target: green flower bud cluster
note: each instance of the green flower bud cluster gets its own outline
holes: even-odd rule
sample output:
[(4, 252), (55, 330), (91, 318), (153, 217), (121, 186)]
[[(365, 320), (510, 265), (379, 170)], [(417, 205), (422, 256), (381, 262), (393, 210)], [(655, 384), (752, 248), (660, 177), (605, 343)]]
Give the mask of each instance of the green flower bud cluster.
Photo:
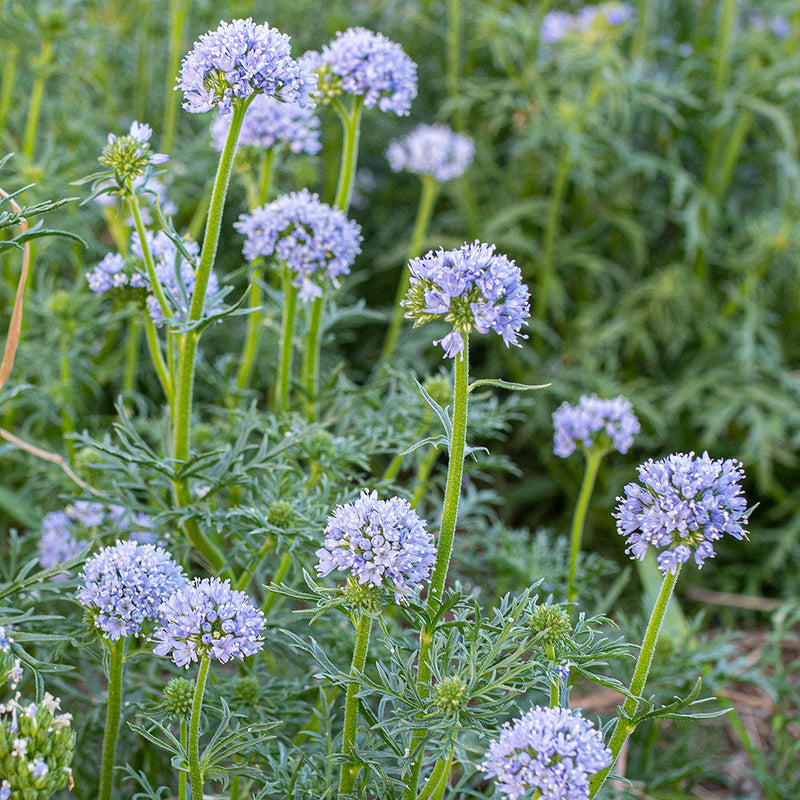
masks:
[(181, 677), (175, 677), (170, 680), (163, 691), (160, 704), (163, 711), (169, 716), (175, 718), (179, 718), (188, 717), (191, 711), (194, 693), (194, 684), (190, 681)]
[(456, 676), (447, 676), (437, 683), (434, 688), (432, 698), (435, 706), (442, 714), (454, 714), (463, 708), (467, 687), (466, 683), (460, 678)]
[(242, 676), (237, 679), (233, 686), (232, 695), (234, 702), (244, 706), (253, 706), (257, 704), (260, 698), (261, 689), (258, 680), (252, 676)]
[(129, 189), (129, 184), (136, 178), (143, 176), (151, 166), (163, 165), (169, 158), (166, 154), (154, 153), (150, 145), (150, 140), (152, 133), (151, 126), (134, 121), (128, 133), (119, 136), (109, 133), (108, 142), (104, 148), (99, 160), (102, 165), (111, 168), (114, 172), (115, 178), (120, 188)]
[(572, 632), (572, 626), (568, 614), (564, 608), (558, 605), (541, 604), (534, 607), (530, 616), (529, 626), (533, 634), (539, 636), (541, 644), (548, 646), (558, 647), (566, 644)]
[(357, 578), (349, 575), (342, 590), (347, 603), (353, 609), (370, 615), (374, 615), (379, 611), (381, 596), (381, 587), (375, 586), (369, 583), (360, 583)]
[(292, 504), (286, 500), (277, 500), (268, 506), (267, 515), (267, 523), (277, 528), (284, 529), (289, 527), (293, 521), (295, 516)]
[(64, 788), (72, 788), (71, 764), (75, 742), (75, 733), (70, 729), (71, 715), (58, 713), (60, 701), (47, 692), (39, 704), (21, 702), (19, 692), (7, 704), (0, 704), (0, 799), (5, 800), (47, 800)]

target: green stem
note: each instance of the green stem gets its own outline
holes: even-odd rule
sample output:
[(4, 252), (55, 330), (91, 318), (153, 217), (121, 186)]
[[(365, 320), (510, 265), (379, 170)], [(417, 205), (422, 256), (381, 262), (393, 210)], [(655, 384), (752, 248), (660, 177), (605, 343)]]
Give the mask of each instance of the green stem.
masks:
[[(358, 689), (358, 683), (352, 680), (348, 685), (346, 693), (345, 714), (342, 750), (346, 760), (342, 764), (339, 786), (339, 800), (352, 793), (361, 766), (358, 762), (356, 751), (356, 737), (359, 708)], [(357, 623), (357, 632), (350, 673), (351, 677), (363, 671), (366, 663), (372, 619), (368, 614), (362, 612)]]
[(447, 760), (439, 757), (429, 777), (416, 800), (436, 800), (442, 797), (446, 786), (455, 747), (451, 746)]
[(168, 319), (172, 316), (172, 310), (166, 297), (155, 269), (155, 264), (141, 213), (138, 197), (129, 179), (126, 196), (134, 221), (144, 261), (151, 287), (164, 317)]
[(642, 59), (645, 54), (648, 41), (648, 35), (650, 27), (650, 17), (652, 4), (651, 0), (639, 0), (636, 11), (636, 27), (631, 47), (631, 55), (637, 59)]
[(0, 131), (5, 129), (7, 117), (12, 101), (15, 78), (20, 49), (19, 45), (14, 44), (6, 46), (4, 63), (0, 80)]
[(323, 292), (322, 296), (316, 297), (311, 303), (310, 312), (306, 306), (309, 317), (307, 339), (303, 354), (302, 369), (302, 379), (306, 395), (306, 405), (307, 419), (309, 423), (315, 421), (319, 381), (319, 364), (321, 347), (322, 317), (325, 297)]
[[(273, 577), (272, 582), (276, 584), (280, 583), (286, 576), (291, 564), (291, 553), (287, 550), (282, 556), (277, 569)], [(279, 596), (273, 590), (269, 590), (265, 599), (262, 605), (262, 611), (265, 616), (269, 614)]]
[(171, 153), (175, 134), (177, 118), (178, 96), (174, 90), (175, 80), (179, 70), (180, 59), (183, 48), (183, 32), (189, 4), (188, 0), (170, 0), (169, 5), (170, 28), (169, 33), (169, 57), (166, 78), (166, 88), (161, 151), (167, 153)]
[(577, 566), (585, 520), (600, 463), (604, 455), (603, 451), (593, 447), (585, 452), (586, 464), (582, 483), (572, 522), (569, 570), (567, 584), (567, 603), (574, 603), (577, 597), (576, 577), (577, 571)]
[(75, 433), (74, 410), (69, 353), (62, 351), (60, 362), (60, 376), (62, 396), (61, 410), (62, 432), (69, 462), (73, 463), (75, 446), (74, 441), (68, 436)]
[[(459, 97), (461, 49), (461, 0), (447, 0), (447, 19), (446, 76), (448, 96), (451, 101)], [(454, 125), (457, 130), (462, 130), (464, 126), (463, 113), (458, 108), (454, 114)]]
[(544, 321), (548, 311), (554, 278), (554, 263), (555, 243), (557, 238), (562, 204), (568, 181), (571, 164), (569, 146), (565, 143), (562, 148), (552, 193), (546, 217), (542, 256), (539, 274), (539, 283), (538, 290), (535, 294), (534, 319), (538, 321)]
[(118, 737), (121, 709), (124, 651), (125, 639), (121, 638), (115, 641), (108, 641), (110, 655), (108, 683), (108, 700), (106, 720), (102, 750), (102, 760), (99, 795), (99, 800), (110, 800), (112, 793), (113, 775), (116, 745)]
[(422, 180), (422, 188), (414, 226), (406, 260), (396, 293), (393, 314), (385, 339), (381, 356), (381, 361), (388, 361), (394, 353), (402, 324), (404, 310), (400, 303), (405, 297), (410, 281), (410, 273), (407, 262), (419, 255), (427, 232), (433, 209), (440, 185), (432, 176), (423, 175)]
[(629, 689), (629, 695), (625, 701), (608, 745), (612, 755), (612, 764), (594, 776), (590, 784), (590, 798), (594, 796), (600, 788), (617, 759), (625, 742), (636, 726), (631, 720), (638, 707), (638, 698), (642, 696), (652, 663), (661, 626), (682, 567), (679, 563), (674, 574), (667, 573), (664, 577), (660, 591), (653, 608)]
[(141, 121), (146, 115), (148, 88), (150, 84), (151, 60), (148, 49), (151, 19), (151, 7), (152, 3), (147, 0), (138, 0), (136, 12), (137, 45), (136, 68), (136, 84), (134, 100), (135, 117)]
[[(550, 707), (555, 708), (560, 707), (560, 681), (556, 678), (552, 678), (550, 685)], [(556, 655), (554, 645), (548, 643), (546, 646), (546, 651), (547, 657), (553, 667), (555, 668), (556, 662)]]
[(282, 269), (283, 297), (282, 327), (279, 348), (279, 364), (274, 401), (275, 413), (286, 413), (288, 409), (289, 388), (291, 377), (293, 354), (293, 337), (295, 321), (298, 289), (293, 285), (290, 267), (284, 264)]
[(44, 89), (46, 74), (52, 58), (52, 44), (51, 40), (44, 40), (36, 64), (36, 68), (39, 72), (31, 90), (30, 101), (23, 142), (23, 153), (28, 162), (33, 160)]
[[(178, 778), (178, 800), (187, 800), (187, 772), (184, 770), (180, 770)], [(188, 751), (188, 732), (186, 718), (182, 716), (180, 723), (180, 729), (179, 734), (180, 742), (184, 749)]]
[(188, 747), (189, 775), (191, 790), (192, 800), (203, 800), (203, 775), (200, 764), (199, 749), (199, 729), (203, 698), (210, 662), (210, 656), (203, 656), (200, 661), (198, 676), (194, 694), (190, 723)]
[(337, 188), (335, 197), (334, 206), (347, 213), (349, 209), (353, 186), (355, 181), (360, 135), (360, 124), (363, 107), (363, 98), (359, 96), (354, 99), (352, 110), (349, 114), (339, 102), (335, 101), (334, 106), (339, 114), (343, 128), (343, 146)]
[(123, 393), (128, 394), (135, 388), (139, 348), (141, 339), (142, 323), (140, 317), (132, 317), (128, 320), (125, 344), (125, 353), (123, 383), (122, 385)]
[(168, 369), (164, 359), (157, 331), (155, 324), (147, 313), (145, 320), (145, 327), (146, 339), (154, 367), (167, 399), (169, 407), (172, 408), (173, 402), (172, 385)]
[(414, 488), (410, 504), (415, 510), (428, 488), (430, 475), (439, 457), (439, 450), (435, 447), (431, 447), (429, 451), (423, 456), (419, 463), (415, 478)]

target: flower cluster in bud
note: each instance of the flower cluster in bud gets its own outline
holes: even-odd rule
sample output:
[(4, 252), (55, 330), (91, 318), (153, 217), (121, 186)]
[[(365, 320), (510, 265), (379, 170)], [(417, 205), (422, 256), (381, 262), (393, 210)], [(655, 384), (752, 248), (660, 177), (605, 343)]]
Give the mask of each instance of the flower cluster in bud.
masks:
[(283, 102), (296, 102), (305, 106), (311, 102), (312, 76), (290, 56), (290, 37), (265, 24), (257, 24), (250, 18), (220, 23), (217, 29), (203, 34), (183, 60), (177, 86), (184, 94), (183, 108), (192, 113), (204, 113), (216, 107), (223, 116), (230, 116), (233, 102), (261, 94), (274, 97)]
[(251, 675), (246, 675), (237, 678), (233, 686), (232, 695), (234, 702), (250, 707), (256, 705), (259, 701), (261, 693), (261, 687), (257, 678)]
[(263, 646), (262, 629), (264, 625), (264, 615), (253, 603), (246, 593), (232, 589), (229, 582), (212, 578), (195, 580), (176, 592), (163, 603), (160, 610), (163, 621), (152, 637), (155, 642), (154, 653), (160, 656), (170, 656), (177, 666), (186, 666), (204, 657), (214, 658), (224, 663), (234, 658), (242, 659), (259, 651)]
[(545, 646), (559, 647), (565, 645), (572, 632), (572, 625), (568, 614), (562, 606), (546, 604), (534, 605), (529, 621), (530, 630), (539, 640)]
[(267, 521), (269, 525), (283, 529), (288, 528), (295, 518), (295, 513), (292, 503), (286, 500), (280, 499), (270, 504), (267, 511)]
[(421, 124), (402, 139), (391, 142), (386, 154), (391, 168), (395, 173), (404, 170), (423, 176), (429, 176), (440, 182), (446, 182), (462, 175), (471, 163), (474, 155), (474, 145), (471, 139), (464, 135), (455, 133), (447, 125), (435, 125)]
[(613, 1), (584, 7), (574, 14), (561, 11), (551, 11), (546, 14), (542, 22), (541, 38), (544, 43), (554, 43), (571, 36), (581, 36), (592, 41), (605, 32), (622, 27), (632, 20), (634, 11), (630, 3)]
[(152, 520), (144, 513), (131, 511), (115, 504), (105, 506), (100, 503), (88, 501), (78, 501), (62, 510), (48, 513), (42, 519), (38, 545), (40, 565), (44, 568), (51, 568), (79, 556), (97, 535), (111, 530), (140, 543), (155, 543), (155, 537)]
[(60, 701), (47, 692), (39, 703), (25, 703), (18, 692), (13, 699), (4, 704), (0, 704), (0, 799), (4, 800), (20, 798), (48, 798), (64, 788), (72, 788), (72, 775), (70, 766), (75, 742), (75, 734), (71, 727), (71, 715), (59, 713)]
[(488, 777), (496, 779), (500, 792), (510, 800), (518, 800), (533, 789), (533, 796), (545, 800), (589, 800), (589, 778), (611, 764), (612, 756), (598, 731), (578, 713), (573, 713), (566, 709), (535, 707), (520, 718), (504, 725), (498, 740), (491, 743), (486, 759), (481, 767)]
[(162, 621), (162, 602), (186, 584), (187, 579), (181, 567), (162, 548), (130, 541), (119, 541), (112, 546), (104, 548), (85, 563), (82, 585), (78, 591), (77, 599), (94, 614), (94, 624), (104, 636), (114, 641), (125, 636), (141, 634), (145, 623)]
[(409, 291), (401, 304), (406, 309), (405, 316), (415, 321), (417, 326), (439, 318), (451, 323), (455, 330), (433, 344), (441, 344), (446, 357), (454, 358), (464, 351), (465, 338), (473, 329), (483, 334), (493, 330), (502, 337), (506, 345), (519, 345), (518, 337), (527, 338), (519, 331), (530, 315), (528, 289), (516, 264), (505, 255), (495, 253), (495, 246), (476, 241), (454, 250), (431, 251), (421, 258), (412, 259), (408, 264), (411, 275)]
[(674, 574), (680, 565), (687, 562), (692, 556), (700, 568), (708, 557), (714, 557), (714, 543), (727, 534), (740, 540), (748, 534), (744, 527), (749, 515), (741, 485), (744, 475), (742, 465), (734, 459), (714, 460), (705, 451), (701, 457), (690, 454), (675, 453), (660, 461), (650, 460), (638, 467), (640, 483), (631, 482), (624, 488), (624, 496), (617, 498), (618, 506), (615, 515), (618, 533), (627, 538), (627, 552), (637, 559), (643, 559), (650, 544), (659, 550), (658, 563), (661, 572)]
[(234, 227), (246, 237), (243, 251), (246, 258), (251, 261), (261, 256), (274, 256), (285, 263), (293, 274), (293, 283), (299, 290), (298, 296), (305, 302), (322, 295), (325, 282), (330, 279), (336, 286), (338, 277), (349, 273), (351, 265), (359, 252), (361, 239), (360, 226), (347, 218), (343, 211), (331, 207), (320, 201), (318, 195), (303, 191), (280, 196), (274, 201), (247, 214), (242, 215)]
[(446, 676), (434, 686), (432, 696), (433, 703), (437, 710), (443, 714), (454, 714), (462, 709), (467, 690), (467, 685), (459, 676)]
[(394, 591), (397, 602), (419, 589), (421, 584), (429, 575), (435, 559), (435, 549), (432, 535), (426, 530), (425, 523), (416, 513), (405, 499), (394, 497), (387, 500), (379, 500), (376, 492), (364, 491), (356, 501), (337, 507), (328, 519), (323, 545), (316, 553), (319, 559), (316, 572), (324, 576), (335, 570), (348, 571), (359, 584), (370, 584), (375, 587), (387, 586)]
[(624, 455), (633, 442), (633, 436), (641, 431), (639, 422), (633, 411), (631, 402), (622, 396), (607, 400), (599, 398), (594, 394), (590, 396), (581, 396), (578, 405), (574, 406), (565, 402), (553, 413), (554, 437), (554, 454), (563, 458), (570, 456), (578, 446), (587, 449), (595, 447), (604, 451), (614, 448)]
[[(316, 154), (321, 148), (319, 132), (320, 124), (313, 107), (302, 106), (295, 102), (284, 102), (266, 95), (257, 95), (248, 107), (237, 142), (237, 148), (248, 147), (261, 150), (285, 148), (294, 153)], [(210, 130), (214, 149), (219, 152), (223, 150), (231, 122), (224, 117), (217, 117), (212, 123)]]
[(321, 53), (307, 53), (302, 59), (311, 67), (317, 69), (318, 79), (318, 95), (322, 101), (334, 99), (343, 92), (362, 97), (365, 108), (371, 108), (377, 105), (382, 112), (391, 111), (398, 115), (407, 115), (417, 91), (417, 66), (403, 50), (401, 46), (379, 33), (356, 27), (337, 34), (335, 39), (323, 47)]
[(194, 693), (194, 683), (182, 677), (174, 677), (169, 681), (162, 693), (160, 706), (167, 715), (173, 718), (185, 718), (189, 716), (192, 708)]
[(149, 125), (133, 121), (128, 134), (117, 137), (113, 132), (108, 134), (107, 144), (104, 148), (99, 160), (101, 164), (112, 169), (117, 183), (121, 190), (128, 191), (132, 189), (131, 182), (138, 178), (141, 179), (151, 167), (166, 163), (169, 159), (168, 155), (153, 152), (150, 146), (152, 131)]
[(342, 593), (345, 599), (347, 606), (361, 613), (365, 613), (369, 615), (376, 615), (380, 607), (381, 597), (381, 588), (370, 583), (361, 583), (358, 578), (351, 575), (347, 577), (342, 589)]

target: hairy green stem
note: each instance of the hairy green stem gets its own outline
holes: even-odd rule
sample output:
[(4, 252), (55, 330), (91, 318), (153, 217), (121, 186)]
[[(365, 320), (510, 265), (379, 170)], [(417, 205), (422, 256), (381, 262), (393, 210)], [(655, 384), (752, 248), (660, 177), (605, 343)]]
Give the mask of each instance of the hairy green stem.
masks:
[(360, 137), (360, 126), (363, 107), (363, 96), (354, 98), (352, 109), (349, 114), (337, 100), (334, 105), (340, 117), (343, 128), (343, 145), (336, 193), (335, 197), (334, 206), (347, 213), (349, 209), (356, 172)]
[(121, 710), (124, 653), (125, 639), (121, 638), (115, 641), (108, 640), (109, 653), (108, 700), (106, 720), (102, 750), (101, 773), (100, 777), (99, 800), (110, 800), (112, 794), (113, 776), (116, 746), (119, 730)]
[(316, 408), (319, 382), (318, 376), (321, 346), (322, 318), (325, 299), (324, 295), (314, 298), (309, 307), (305, 306), (308, 317), (308, 326), (307, 339), (303, 355), (301, 374), (306, 396), (306, 413), (308, 422), (313, 422), (316, 418), (317, 412)]
[[(187, 772), (180, 769), (178, 777), (178, 800), (187, 800)], [(188, 751), (188, 729), (185, 716), (180, 720), (179, 740), (184, 749)]]
[(72, 391), (72, 384), (69, 353), (62, 351), (60, 361), (60, 378), (62, 395), (61, 410), (62, 434), (70, 464), (74, 461), (75, 442), (69, 436), (75, 433), (74, 410), (74, 405)]
[[(555, 708), (560, 707), (560, 684), (557, 678), (553, 678), (550, 683), (550, 690), (549, 694), (550, 700), (550, 707)], [(547, 643), (546, 650), (547, 657), (554, 669), (555, 668), (556, 662), (556, 656), (554, 644)]]
[(132, 392), (135, 387), (140, 343), (141, 339), (142, 321), (137, 315), (128, 319), (125, 337), (125, 350), (124, 369), (122, 389), (125, 394)]
[(199, 747), (199, 730), (204, 691), (210, 664), (210, 657), (206, 655), (201, 658), (194, 694), (191, 714), (188, 747), (189, 775), (191, 788), (192, 800), (203, 800), (203, 775), (200, 764)]
[(274, 400), (274, 406), (276, 413), (284, 413), (288, 412), (289, 388), (291, 377), (293, 354), (293, 339), (298, 291), (293, 284), (291, 271), (287, 264), (282, 264), (283, 298), (282, 325), (279, 347), (279, 363)]
[(416, 800), (439, 800), (443, 795), (446, 788), (454, 751), (454, 746), (451, 746), (447, 760), (439, 757), (429, 777)]
[(419, 255), (428, 229), (433, 209), (440, 185), (432, 176), (424, 175), (421, 180), (422, 188), (414, 226), (405, 264), (401, 276), (395, 298), (392, 318), (385, 339), (381, 355), (381, 361), (388, 361), (395, 352), (403, 319), (404, 308), (399, 304), (404, 298), (410, 282), (410, 273), (407, 262)]
[(139, 200), (130, 180), (128, 178), (126, 198), (133, 217), (144, 261), (151, 287), (164, 317), (168, 319), (172, 316), (172, 311), (156, 272), (154, 260), (141, 214)]
[[(356, 751), (356, 740), (358, 716), (359, 712), (358, 685), (357, 681), (352, 681), (347, 685), (345, 708), (345, 714), (342, 751), (345, 757), (341, 768), (338, 795), (340, 799), (352, 793), (361, 766), (358, 762)], [(351, 666), (350, 675), (354, 677), (356, 673), (363, 672), (366, 663), (372, 619), (368, 614), (362, 612), (358, 620), (356, 637)]]
[(160, 383), (167, 399), (169, 407), (172, 408), (173, 402), (172, 384), (167, 365), (164, 359), (156, 327), (148, 313), (145, 318), (145, 331), (149, 352)]
[(578, 560), (585, 521), (598, 470), (604, 454), (602, 450), (593, 447), (585, 451), (586, 463), (584, 474), (577, 502), (572, 519), (569, 569), (567, 584), (567, 603), (574, 603), (577, 597), (576, 577)]
[(52, 57), (52, 41), (45, 39), (43, 43), (35, 66), (38, 72), (31, 90), (23, 142), (23, 154), (28, 161), (32, 161), (34, 154), (46, 76)]
[(630, 719), (636, 712), (638, 705), (638, 698), (642, 696), (652, 663), (659, 634), (666, 611), (681, 570), (679, 563), (674, 574), (667, 573), (664, 577), (661, 588), (650, 617), (629, 689), (630, 696), (626, 698), (609, 742), (612, 758), (611, 765), (595, 775), (590, 781), (590, 798), (594, 796), (603, 784), (608, 774), (616, 761), (625, 742), (637, 726)]
[(177, 118), (178, 98), (177, 94), (174, 90), (176, 77), (179, 70), (180, 60), (183, 49), (183, 33), (189, 4), (189, 0), (169, 0), (169, 17), (170, 21), (169, 36), (169, 54), (166, 81), (165, 103), (162, 129), (161, 152), (171, 153), (175, 134)]

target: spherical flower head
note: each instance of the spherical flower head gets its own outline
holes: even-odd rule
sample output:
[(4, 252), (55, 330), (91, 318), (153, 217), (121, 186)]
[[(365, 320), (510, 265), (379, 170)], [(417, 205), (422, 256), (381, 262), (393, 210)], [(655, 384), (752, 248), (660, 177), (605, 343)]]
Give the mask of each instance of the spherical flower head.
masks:
[(170, 656), (176, 665), (186, 667), (204, 657), (214, 658), (224, 663), (234, 658), (243, 659), (258, 652), (263, 646), (262, 629), (264, 625), (264, 615), (253, 603), (246, 593), (232, 589), (229, 582), (214, 578), (196, 580), (174, 593), (161, 606), (162, 623), (152, 636), (155, 642), (154, 653), (161, 656)]
[(337, 507), (329, 517), (322, 547), (316, 553), (319, 559), (317, 571), (322, 577), (335, 570), (349, 572), (361, 584), (369, 584), (376, 587), (386, 586), (395, 592), (395, 599), (399, 602), (417, 590), (429, 575), (435, 559), (435, 548), (432, 535), (426, 530), (425, 523), (416, 513), (405, 499), (394, 497), (387, 500), (379, 500), (376, 492), (364, 491), (356, 501)]
[(533, 634), (540, 637), (539, 641), (546, 646), (561, 647), (568, 641), (573, 629), (568, 612), (560, 605), (540, 604), (533, 608), (529, 622), (529, 626)]
[[(284, 102), (266, 95), (257, 95), (248, 107), (237, 142), (237, 148), (248, 147), (264, 150), (275, 148), (285, 148), (294, 153), (316, 154), (321, 148), (319, 129), (321, 125), (313, 107), (302, 106), (295, 102)], [(219, 152), (223, 150), (230, 125), (230, 121), (223, 117), (217, 117), (212, 123), (211, 130), (213, 148)]]
[(440, 713), (447, 715), (456, 713), (462, 709), (467, 691), (467, 685), (459, 676), (446, 676), (434, 686), (432, 696), (433, 704)]
[(183, 108), (192, 113), (203, 113), (216, 107), (223, 116), (230, 117), (233, 102), (261, 93), (285, 102), (296, 102), (307, 106), (311, 101), (308, 77), (290, 54), (290, 37), (265, 24), (257, 24), (250, 18), (220, 23), (218, 28), (201, 36), (183, 60), (177, 86), (184, 94)]
[(261, 256), (273, 256), (286, 264), (293, 274), (293, 285), (299, 289), (299, 297), (305, 302), (320, 296), (327, 279), (337, 285), (339, 276), (347, 274), (360, 248), (361, 237), (359, 225), (351, 220), (339, 209), (332, 208), (305, 189), (300, 192), (283, 195), (268, 204), (240, 217), (234, 227), (246, 237), (243, 251), (246, 258), (251, 261)]
[(309, 63), (317, 62), (319, 77), (319, 91), (323, 99), (331, 99), (343, 92), (363, 97), (364, 106), (369, 109), (377, 105), (382, 112), (391, 111), (398, 115), (408, 115), (412, 101), (417, 93), (417, 66), (398, 44), (379, 33), (356, 27), (337, 34), (336, 38), (324, 47), (318, 57), (307, 56)]
[(414, 320), (416, 326), (441, 318), (453, 325), (454, 331), (433, 344), (441, 344), (446, 357), (453, 358), (463, 352), (465, 335), (474, 329), (483, 334), (493, 330), (501, 336), (506, 345), (519, 345), (518, 338), (527, 338), (519, 331), (530, 315), (528, 289), (516, 264), (505, 255), (495, 253), (495, 246), (477, 241), (454, 250), (431, 251), (421, 258), (412, 259), (408, 265), (411, 274), (409, 290), (402, 304), (406, 310), (405, 316)]
[(581, 716), (566, 709), (535, 707), (520, 718), (504, 725), (498, 740), (491, 743), (486, 759), (481, 767), (488, 777), (495, 779), (501, 793), (511, 800), (518, 800), (533, 789), (533, 796), (542, 800), (589, 800), (589, 778), (612, 764), (611, 752), (603, 743), (602, 737), (592, 724)]
[(169, 160), (169, 156), (165, 154), (154, 153), (149, 144), (152, 134), (151, 126), (134, 121), (131, 126), (128, 134), (124, 134), (118, 137), (112, 133), (108, 134), (107, 143), (99, 160), (101, 164), (114, 170), (115, 177), (120, 187), (125, 187), (126, 183), (145, 175), (146, 171), (153, 166), (157, 166), (165, 163)]
[(469, 137), (455, 133), (447, 125), (432, 125), (422, 124), (402, 139), (391, 142), (386, 155), (393, 172), (405, 170), (421, 175), (427, 175), (439, 182), (445, 182), (460, 176), (464, 173), (472, 161), (474, 153), (474, 145)]
[(640, 425), (629, 400), (622, 396), (611, 399), (601, 399), (594, 394), (590, 396), (581, 396), (576, 407), (565, 402), (553, 413), (554, 437), (554, 454), (563, 458), (570, 456), (579, 446), (588, 450), (594, 447), (606, 450), (613, 448), (625, 455), (633, 441), (633, 436), (641, 431)]
[(714, 543), (727, 534), (739, 540), (746, 537), (745, 525), (749, 515), (740, 483), (744, 476), (742, 465), (734, 459), (714, 460), (705, 452), (699, 458), (692, 452), (672, 454), (660, 461), (650, 460), (638, 467), (640, 483), (630, 483), (625, 487), (624, 496), (617, 498), (618, 506), (615, 515), (618, 533), (627, 538), (627, 552), (637, 559), (643, 559), (650, 544), (659, 550), (658, 563), (661, 572), (675, 574), (679, 566), (692, 558), (700, 568), (706, 559), (714, 556)]
[(162, 693), (160, 705), (164, 712), (169, 716), (175, 718), (179, 718), (188, 717), (191, 711), (193, 700), (195, 685), (190, 681), (181, 677), (173, 677), (168, 683)]
[(119, 541), (112, 546), (104, 548), (85, 563), (83, 574), (83, 582), (77, 596), (79, 601), (94, 614), (94, 623), (104, 636), (114, 641), (125, 636), (142, 634), (143, 625), (149, 622), (159, 623), (162, 618), (161, 604), (172, 594), (186, 584), (187, 579), (181, 567), (162, 548), (133, 541)]

